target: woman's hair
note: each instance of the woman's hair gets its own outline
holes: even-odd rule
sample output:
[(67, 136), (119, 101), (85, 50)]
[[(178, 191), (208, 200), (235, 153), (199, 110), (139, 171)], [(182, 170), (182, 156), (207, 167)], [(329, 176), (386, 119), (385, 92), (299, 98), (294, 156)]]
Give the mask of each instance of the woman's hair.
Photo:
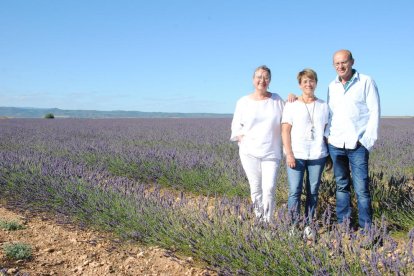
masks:
[(314, 70), (307, 68), (299, 72), (297, 76), (297, 79), (299, 83), (300, 84), (303, 77), (307, 77), (311, 79), (316, 81), (316, 84), (318, 81), (317, 74)]
[(253, 74), (253, 78), (255, 77), (255, 73), (260, 70), (264, 70), (265, 71), (269, 74), (269, 78), (271, 79), (271, 72), (270, 67), (269, 69), (266, 65), (262, 65), (258, 67), (257, 67), (254, 72)]

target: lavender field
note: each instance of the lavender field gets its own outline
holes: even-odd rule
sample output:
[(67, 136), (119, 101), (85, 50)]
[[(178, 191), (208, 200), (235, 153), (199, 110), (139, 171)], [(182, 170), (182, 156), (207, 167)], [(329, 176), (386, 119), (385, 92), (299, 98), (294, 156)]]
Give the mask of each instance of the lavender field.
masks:
[(301, 236), (288, 235), (290, 224), (286, 213), (287, 189), (286, 176), (282, 165), (277, 191), (277, 210), (275, 222), (265, 226), (252, 219), (248, 185), (239, 161), (237, 146), (229, 141), (231, 119), (8, 119), (0, 120), (0, 198), (13, 206), (34, 210), (55, 212), (70, 216), (76, 223), (114, 232), (124, 239), (159, 245), (171, 250), (193, 256), (222, 274), (244, 274), (341, 275), (345, 274), (360, 275), (408, 275), (414, 273), (413, 241), (414, 237), (414, 119), (391, 119), (382, 119), (379, 139), (370, 157), (375, 226), (371, 229), (369, 241), (363, 240), (352, 229), (352, 225), (339, 227), (335, 224), (334, 203), (334, 182), (330, 173), (325, 173), (321, 187), (318, 214), (319, 220), (314, 226), (318, 239), (311, 242), (303, 240)]

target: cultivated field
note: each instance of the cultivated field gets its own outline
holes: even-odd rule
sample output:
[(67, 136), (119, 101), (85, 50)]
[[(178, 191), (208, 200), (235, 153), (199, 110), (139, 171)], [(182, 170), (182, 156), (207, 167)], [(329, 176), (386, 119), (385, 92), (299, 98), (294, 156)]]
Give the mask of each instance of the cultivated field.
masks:
[(364, 237), (353, 231), (354, 221), (340, 227), (334, 222), (335, 187), (331, 172), (325, 172), (321, 187), (318, 212), (319, 221), (313, 225), (317, 239), (305, 240), (300, 233), (290, 235), (290, 219), (286, 212), (287, 188), (285, 169), (282, 164), (277, 191), (277, 210), (274, 223), (265, 225), (253, 219), (247, 182), (240, 164), (236, 145), (229, 142), (231, 119), (10, 119), (0, 120), (0, 198), (12, 206), (26, 209), (59, 213), (71, 217), (73, 222), (96, 229), (113, 232), (123, 240), (155, 245), (193, 257), (222, 274), (297, 275), (408, 275), (414, 273), (413, 242), (414, 238), (414, 119), (382, 119), (379, 140), (370, 156), (371, 178), (375, 223), (369, 234)]

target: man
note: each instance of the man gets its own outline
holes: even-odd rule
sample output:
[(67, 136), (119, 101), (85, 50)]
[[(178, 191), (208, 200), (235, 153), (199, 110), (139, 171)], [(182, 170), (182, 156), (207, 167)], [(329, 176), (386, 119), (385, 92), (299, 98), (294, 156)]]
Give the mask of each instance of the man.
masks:
[(378, 90), (375, 82), (371, 77), (359, 73), (353, 68), (354, 60), (349, 50), (338, 50), (333, 57), (333, 64), (338, 76), (329, 84), (327, 101), (329, 106), (330, 114), (328, 126), (325, 134), (327, 138), (329, 150), (332, 159), (336, 184), (336, 210), (338, 222), (341, 223), (350, 218), (351, 213), (350, 204), (350, 196), (351, 174), (353, 187), (357, 197), (358, 209), (358, 220), (360, 228), (370, 228), (372, 221), (372, 207), (369, 186), (368, 166), (369, 152), (377, 141), (380, 113), (380, 104)]

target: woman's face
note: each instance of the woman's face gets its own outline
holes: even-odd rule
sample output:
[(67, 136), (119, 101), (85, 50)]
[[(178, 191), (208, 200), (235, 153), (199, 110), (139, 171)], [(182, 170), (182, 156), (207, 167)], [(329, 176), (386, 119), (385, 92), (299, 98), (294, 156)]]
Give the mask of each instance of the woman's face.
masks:
[(303, 93), (307, 95), (312, 96), (314, 95), (314, 92), (317, 86), (317, 82), (313, 79), (310, 78), (306, 76), (303, 76), (300, 83), (300, 88), (303, 92)]
[(258, 90), (267, 90), (268, 87), (270, 83), (270, 77), (268, 72), (262, 69), (259, 69), (259, 70), (255, 72), (253, 80), (254, 87)]

